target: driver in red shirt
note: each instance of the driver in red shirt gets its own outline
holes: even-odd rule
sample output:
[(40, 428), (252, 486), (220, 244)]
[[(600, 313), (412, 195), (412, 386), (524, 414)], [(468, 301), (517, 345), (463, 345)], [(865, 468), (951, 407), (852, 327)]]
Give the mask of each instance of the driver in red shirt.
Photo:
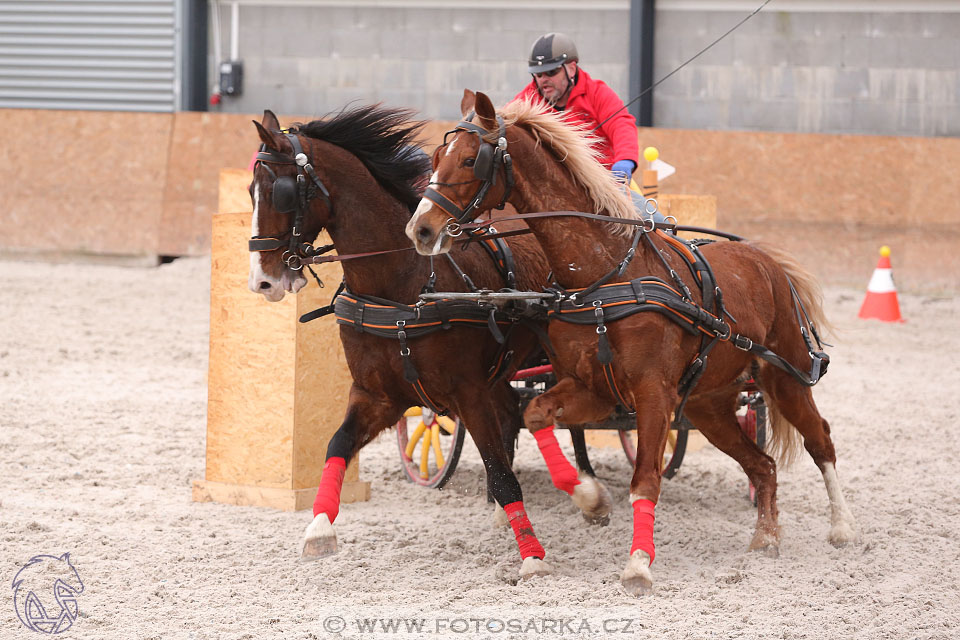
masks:
[(638, 167), (639, 149), (637, 128), (633, 116), (624, 108), (624, 104), (614, 91), (602, 81), (594, 79), (578, 66), (579, 58), (575, 44), (563, 33), (547, 33), (534, 43), (528, 61), (528, 70), (534, 78), (514, 99), (541, 100), (567, 115), (571, 121), (584, 124), (591, 129), (616, 113), (593, 133), (602, 139), (598, 147), (601, 153), (601, 163), (628, 184), (633, 172)]

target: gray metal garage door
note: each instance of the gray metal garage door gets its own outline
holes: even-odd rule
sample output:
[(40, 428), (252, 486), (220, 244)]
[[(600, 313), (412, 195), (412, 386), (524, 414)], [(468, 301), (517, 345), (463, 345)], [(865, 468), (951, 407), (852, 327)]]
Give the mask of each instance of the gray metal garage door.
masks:
[(64, 0), (0, 0), (0, 107), (29, 108), (153, 111), (173, 111), (177, 108), (176, 71), (176, 0), (118, 0), (114, 1)]

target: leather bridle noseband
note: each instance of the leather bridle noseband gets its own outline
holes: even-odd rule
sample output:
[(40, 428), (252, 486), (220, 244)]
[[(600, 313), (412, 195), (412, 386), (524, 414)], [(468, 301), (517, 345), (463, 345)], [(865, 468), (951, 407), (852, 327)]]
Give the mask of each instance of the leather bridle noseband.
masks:
[[(431, 201), (451, 216), (455, 222), (451, 222), (447, 229), (448, 235), (455, 236), (460, 234), (459, 226), (470, 219), (470, 214), (478, 207), (497, 180), (498, 169), (502, 166), (504, 171), (504, 193), (499, 204), (495, 208), (502, 211), (514, 185), (511, 156), (507, 151), (507, 141), (505, 135), (505, 124), (501, 115), (496, 118), (499, 126), (497, 144), (488, 142), (483, 138), (492, 132), (472, 122), (474, 114), (471, 112), (465, 120), (459, 122), (455, 128), (445, 133), (442, 147), (447, 145), (447, 137), (460, 131), (465, 131), (475, 134), (479, 140), (480, 146), (473, 165), (475, 180), (481, 182), (479, 189), (466, 207), (462, 208), (452, 201), (429, 186), (425, 189), (423, 197)], [(451, 186), (450, 184), (431, 182), (430, 185)]]
[[(329, 191), (317, 175), (302, 147), (297, 136), (284, 130), (284, 134), (293, 147), (293, 155), (282, 154), (271, 151), (263, 143), (254, 160), (273, 178), (272, 193), (272, 204), (274, 209), (281, 213), (295, 213), (291, 229), (280, 237), (268, 236), (255, 236), (250, 239), (248, 245), (251, 252), (258, 252), (285, 249), (280, 259), (292, 270), (301, 270), (306, 259), (330, 249), (324, 248), (317, 249), (310, 243), (300, 241), (304, 219), (310, 200), (320, 195), (326, 203), (331, 217), (335, 214)], [(269, 164), (282, 164), (295, 165), (298, 172), (296, 176), (279, 176), (270, 168)], [(289, 234), (289, 242), (281, 238)]]

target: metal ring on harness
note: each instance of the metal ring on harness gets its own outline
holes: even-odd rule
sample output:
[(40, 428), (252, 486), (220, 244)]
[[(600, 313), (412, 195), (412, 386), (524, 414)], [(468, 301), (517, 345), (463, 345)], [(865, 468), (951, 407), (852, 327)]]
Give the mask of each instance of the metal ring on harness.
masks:
[[(647, 233), (651, 233), (655, 231), (656, 227), (656, 222), (652, 217), (642, 219), (642, 228), (643, 232)], [(649, 227), (648, 229), (647, 223), (649, 223)]]
[[(644, 204), (644, 211), (646, 214), (651, 216), (657, 213), (659, 209), (657, 200), (654, 198), (646, 198)], [(652, 210), (649, 208), (652, 202)]]
[(281, 260), (291, 269), (297, 271), (302, 270), (303, 265), (301, 257), (289, 250), (287, 250), (281, 255)]
[(446, 234), (450, 236), (455, 238), (460, 236), (463, 232), (462, 226), (457, 222), (452, 219), (446, 226), (444, 230)]

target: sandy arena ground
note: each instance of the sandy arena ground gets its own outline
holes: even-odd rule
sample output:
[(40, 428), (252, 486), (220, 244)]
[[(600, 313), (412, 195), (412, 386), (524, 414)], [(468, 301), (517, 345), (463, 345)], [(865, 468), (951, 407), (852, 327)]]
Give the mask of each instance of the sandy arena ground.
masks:
[(556, 574), (515, 584), (519, 559), (511, 532), (492, 528), (480, 461), (469, 440), (454, 481), (442, 492), (415, 487), (400, 475), (393, 430), (361, 453), (361, 477), (374, 485), (370, 503), (344, 505), (337, 521), (341, 553), (318, 563), (298, 564), (299, 543), (310, 514), (191, 502), (191, 481), (204, 476), (209, 260), (185, 259), (156, 268), (0, 262), (3, 299), (0, 333), (0, 572), (7, 594), (0, 599), (0, 639), (36, 637), (17, 620), (11, 582), (33, 555), (69, 553), (85, 588), (79, 599), (80, 617), (64, 637), (173, 639), (525, 637), (948, 639), (960, 637), (960, 336), (960, 297), (899, 294), (906, 325), (856, 319), (863, 291), (828, 289), (827, 312), (838, 327), (829, 375), (814, 389), (820, 408), (832, 425), (845, 492), (862, 530), (862, 543), (837, 550), (827, 543), (828, 503), (819, 473), (808, 457), (780, 474), (781, 557), (773, 560), (747, 551), (756, 513), (744, 496), (746, 480), (734, 462), (710, 447), (689, 454), (678, 476), (664, 484), (655, 532), (654, 595), (636, 600), (625, 595), (617, 579), (626, 561), (632, 528), (627, 497), (631, 469), (618, 449), (593, 449), (592, 460), (616, 499), (612, 522), (606, 529), (587, 526), (566, 496), (553, 489), (531, 436), (523, 432), (516, 464), (529, 513)]

